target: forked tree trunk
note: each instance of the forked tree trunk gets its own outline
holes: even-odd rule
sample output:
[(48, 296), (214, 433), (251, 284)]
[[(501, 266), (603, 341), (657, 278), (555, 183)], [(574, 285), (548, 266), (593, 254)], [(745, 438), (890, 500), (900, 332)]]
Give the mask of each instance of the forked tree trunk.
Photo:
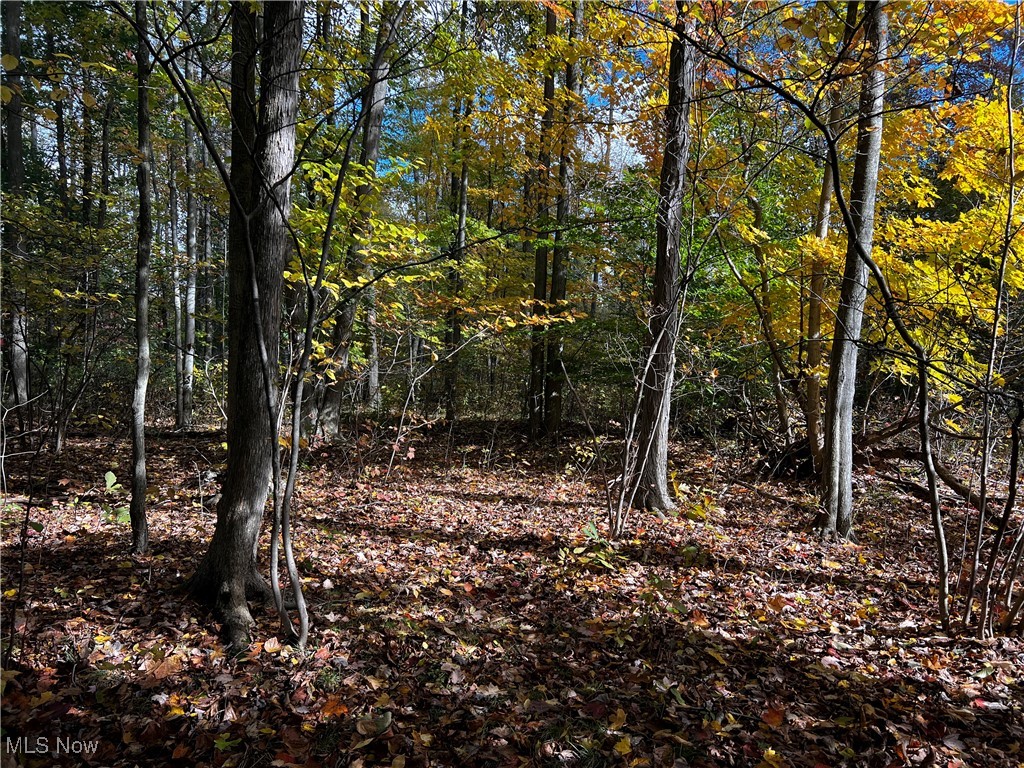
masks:
[(131, 427), (133, 463), (130, 506), (129, 510), (132, 528), (132, 551), (140, 555), (148, 549), (148, 525), (146, 509), (147, 475), (146, 465), (145, 428), (146, 399), (150, 370), (150, 353), (148, 324), (149, 302), (149, 274), (152, 245), (152, 187), (150, 161), (151, 147), (149, 99), (149, 82), (151, 66), (146, 36), (148, 28), (146, 0), (136, 0), (135, 17), (138, 30), (137, 65), (137, 144), (140, 160), (136, 173), (139, 204), (137, 229), (138, 235), (135, 287), (136, 335), (136, 375), (132, 407), (132, 423)]
[[(802, 376), (804, 388), (803, 401), (806, 431), (815, 477), (820, 478), (823, 464), (823, 443), (821, 417), (821, 366), (823, 358), (822, 323), (823, 296), (825, 285), (825, 265), (818, 254), (812, 257), (810, 269), (806, 350), (806, 362)], [(816, 214), (815, 238), (823, 242), (828, 240), (830, 226), (831, 203), (834, 192), (834, 180), (831, 164), (826, 160), (824, 167)], [(857, 2), (848, 2), (843, 42), (843, 50), (847, 49), (856, 26)], [(828, 127), (835, 128), (842, 116), (842, 103), (838, 89), (832, 96), (832, 104), (828, 117)]]
[(831, 355), (827, 397), (825, 443), (822, 483), (823, 511), (820, 526), (822, 535), (849, 538), (853, 527), (852, 472), (853, 468), (853, 414), (858, 352), (868, 286), (869, 266), (859, 254), (858, 247), (870, 256), (872, 249), (876, 194), (882, 137), (885, 73), (882, 65), (888, 53), (888, 22), (883, 2), (866, 3), (864, 27), (868, 50), (860, 100), (855, 164), (851, 192), (850, 212), (853, 226), (848, 232), (846, 259)]
[(670, 414), (675, 362), (675, 346), (678, 334), (681, 290), (680, 275), (680, 258), (687, 164), (691, 142), (689, 115), (694, 86), (694, 53), (684, 39), (684, 27), (690, 23), (684, 18), (684, 2), (677, 0), (676, 33), (671, 44), (666, 119), (666, 146), (660, 179), (656, 227), (657, 239), (652, 306), (649, 327), (649, 349), (643, 372), (638, 404), (639, 416), (637, 436), (635, 478), (626, 478), (633, 483), (633, 506), (654, 510), (667, 510), (674, 507), (668, 484), (667, 469)]
[(290, 207), (290, 177), (294, 160), (299, 62), (302, 46), (302, 2), (266, 3), (264, 9), (259, 127), (253, 110), (255, 85), (256, 17), (248, 3), (233, 3), (231, 84), (232, 146), (231, 184), (233, 191), (229, 228), (229, 339), (227, 417), (228, 459), (215, 531), (208, 550), (190, 582), (192, 593), (213, 606), (225, 625), (226, 640), (234, 649), (246, 646), (253, 621), (246, 602), (247, 591), (265, 598), (270, 592), (256, 570), (255, 552), (272, 474), (273, 452), (278, 449), (272, 413), (276, 415), (278, 351), (281, 316), (282, 274), (289, 255), (290, 241), (286, 225)]

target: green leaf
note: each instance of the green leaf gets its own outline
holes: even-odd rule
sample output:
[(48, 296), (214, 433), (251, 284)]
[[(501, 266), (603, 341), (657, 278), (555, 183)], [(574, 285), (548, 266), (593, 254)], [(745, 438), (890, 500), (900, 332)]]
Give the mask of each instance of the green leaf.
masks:
[(11, 71), (17, 68), (19, 63), (19, 59), (11, 54), (4, 54), (0, 59), (0, 63), (5, 71)]
[(30, 528), (37, 532), (42, 532), (44, 528), (43, 524), (37, 521), (33, 521), (29, 520), (27, 524), (29, 528)]
[(116, 475), (111, 471), (107, 471), (104, 476), (105, 481), (107, 490), (112, 490), (117, 482)]
[(228, 740), (225, 736), (219, 736), (214, 742), (215, 748), (220, 751), (226, 751), (235, 747), (241, 743), (241, 739)]

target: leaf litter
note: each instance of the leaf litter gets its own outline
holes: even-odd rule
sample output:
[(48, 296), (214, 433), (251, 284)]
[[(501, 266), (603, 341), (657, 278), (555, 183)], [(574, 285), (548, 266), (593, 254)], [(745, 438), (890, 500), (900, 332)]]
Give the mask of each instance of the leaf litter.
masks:
[[(572, 446), (535, 448), (514, 436), (466, 430), (421, 434), (404, 446), (397, 464), (364, 440), (352, 451), (322, 447), (308, 454), (296, 498), (296, 549), (315, 628), (306, 654), (280, 643), (272, 609), (256, 609), (255, 643), (237, 659), (226, 655), (210, 617), (180, 589), (202, 554), (215, 520), (203, 503), (215, 490), (206, 474), (224, 459), (220, 440), (157, 439), (150, 465), (151, 554), (126, 557), (129, 531), (114, 511), (125, 497), (103, 474), (126, 477), (128, 445), (108, 440), (75, 440), (55, 467), (28, 532), (24, 601), (14, 614), (18, 662), (3, 673), (4, 764), (127, 766), (720, 766), (1020, 766), (1024, 760), (1020, 638), (980, 641), (942, 636), (937, 628), (927, 517), (919, 502), (859, 478), (860, 545), (825, 545), (806, 530), (809, 489), (728, 482), (748, 465), (740, 455), (717, 459), (696, 443), (677, 446), (679, 516), (635, 515), (629, 536), (613, 544), (605, 538), (603, 477), (578, 470)], [(3, 591), (7, 601), (16, 596), (22, 504), (3, 506)], [(49, 738), (50, 751), (39, 755), (9, 748), (17, 738)], [(58, 737), (96, 743), (89, 753), (54, 753)]]

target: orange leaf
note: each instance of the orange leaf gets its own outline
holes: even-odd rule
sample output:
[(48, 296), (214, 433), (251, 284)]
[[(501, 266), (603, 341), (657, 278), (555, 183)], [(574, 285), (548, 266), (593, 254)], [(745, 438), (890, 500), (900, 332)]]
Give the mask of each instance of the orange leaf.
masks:
[(321, 710), (322, 715), (326, 717), (341, 717), (348, 713), (349, 709), (341, 700), (340, 695), (331, 695)]
[(784, 710), (772, 707), (767, 709), (762, 716), (762, 721), (766, 724), (772, 727), (778, 727), (784, 722), (785, 718)]

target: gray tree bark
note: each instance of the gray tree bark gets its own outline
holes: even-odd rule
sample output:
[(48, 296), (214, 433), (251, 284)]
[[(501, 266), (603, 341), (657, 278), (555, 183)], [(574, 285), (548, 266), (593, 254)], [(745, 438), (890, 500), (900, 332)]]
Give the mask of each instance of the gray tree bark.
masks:
[(179, 259), (178, 220), (177, 160), (172, 144), (168, 146), (168, 199), (169, 245), (168, 252), (171, 259), (171, 291), (173, 315), (173, 347), (175, 366), (175, 423), (177, 428), (182, 428), (184, 423), (183, 390), (184, 351), (183, 340), (183, 307), (181, 287), (181, 268)]
[(227, 643), (236, 649), (247, 645), (253, 620), (246, 601), (247, 592), (266, 598), (270, 591), (256, 570), (255, 551), (274, 465), (273, 451), (278, 450), (275, 419), (278, 388), (277, 378), (283, 274), (291, 246), (287, 223), (291, 203), (290, 179), (293, 168), (299, 91), (299, 66), (302, 47), (302, 1), (265, 3), (264, 10), (258, 126), (254, 106), (257, 19), (247, 2), (232, 3), (232, 64), (231, 79), (232, 151), (231, 184), (233, 195), (229, 226), (229, 343), (227, 413), (228, 460), (214, 534), (207, 552), (189, 583), (193, 594), (211, 604), (224, 623)]
[[(23, 147), (23, 123), (21, 89), (21, 0), (3, 3), (4, 25), (4, 51), (19, 59), (17, 67), (6, 74), (8, 86), (11, 90), (11, 98), (4, 108), (5, 123), (6, 175), (6, 192), (15, 196), (22, 194), (25, 178)], [(31, 420), (28, 416), (29, 392), (29, 357), (25, 292), (17, 289), (12, 278), (12, 271), (8, 269), (4, 302), (9, 309), (11, 318), (10, 345), (8, 360), (19, 430), (23, 434)], [(8, 227), (5, 233), (11, 259), (25, 261), (26, 257), (20, 226)]]
[(852, 479), (853, 461), (853, 414), (858, 352), (868, 285), (869, 268), (859, 249), (869, 256), (872, 249), (876, 194), (882, 137), (885, 75), (882, 64), (888, 53), (888, 22), (883, 2), (865, 3), (864, 29), (868, 50), (859, 108), (858, 129), (850, 208), (852, 227), (848, 229), (846, 259), (831, 354), (825, 418), (825, 444), (822, 473), (822, 516), (820, 521), (821, 535), (847, 538), (852, 535), (853, 521)]
[[(186, 285), (182, 313), (183, 317), (182, 394), (182, 428), (190, 428), (193, 422), (194, 382), (196, 334), (196, 303), (198, 268), (197, 237), (197, 225), (198, 213), (194, 179), (197, 149), (194, 129), (190, 119), (185, 119), (185, 146), (186, 200)], [(192, 72), (190, 52), (185, 58), (184, 71), (185, 78), (190, 79)], [(186, 16), (191, 8), (191, 3), (185, 3)]]
[[(821, 417), (821, 381), (820, 368), (823, 357), (822, 326), (822, 300), (825, 283), (825, 269), (822, 260), (815, 255), (811, 263), (808, 296), (808, 311), (806, 349), (806, 362), (802, 376), (804, 387), (803, 403), (807, 437), (815, 476), (820, 478), (824, 459)], [(826, 160), (824, 168), (816, 214), (815, 237), (823, 242), (828, 239), (830, 226), (831, 203), (834, 192), (834, 181), (831, 164)], [(843, 51), (848, 47), (856, 25), (857, 2), (848, 2), (843, 44)], [(842, 116), (842, 106), (840, 94), (837, 90), (832, 96), (832, 104), (828, 118), (828, 127), (836, 126)]]
[(689, 118), (690, 105), (693, 98), (695, 70), (694, 52), (684, 39), (684, 31), (689, 22), (684, 16), (684, 4), (677, 0), (676, 33), (671, 43), (667, 106), (665, 118), (666, 146), (660, 179), (656, 228), (657, 238), (653, 293), (649, 331), (649, 349), (639, 394), (638, 450), (638, 461), (633, 482), (633, 506), (653, 510), (668, 510), (674, 507), (667, 479), (669, 426), (681, 297), (680, 258), (687, 166), (691, 141)]
[(136, 259), (135, 294), (136, 328), (136, 375), (132, 407), (132, 454), (133, 462), (130, 506), (129, 510), (132, 528), (132, 552), (140, 554), (148, 549), (148, 525), (146, 509), (147, 475), (146, 465), (145, 426), (146, 399), (150, 372), (150, 348), (148, 322), (149, 306), (149, 275), (152, 246), (152, 185), (150, 161), (151, 149), (149, 94), (149, 80), (152, 67), (146, 38), (148, 27), (146, 0), (136, 0), (135, 17), (138, 30), (137, 63), (137, 145), (140, 160), (136, 174), (139, 203), (137, 229), (138, 239)]

